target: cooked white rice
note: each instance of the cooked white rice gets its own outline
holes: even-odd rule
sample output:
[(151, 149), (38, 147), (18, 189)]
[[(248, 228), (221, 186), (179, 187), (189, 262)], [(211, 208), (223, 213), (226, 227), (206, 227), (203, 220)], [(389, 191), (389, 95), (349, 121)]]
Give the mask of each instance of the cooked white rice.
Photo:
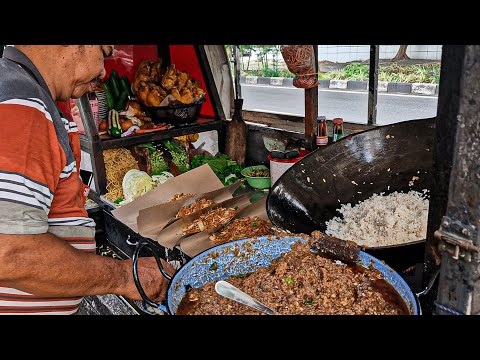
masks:
[(425, 196), (426, 190), (423, 194), (414, 190), (407, 193), (401, 193), (395, 192), (385, 196), (384, 193), (376, 194), (352, 207), (350, 203), (344, 204), (337, 210), (343, 215), (343, 219), (339, 217), (334, 217), (326, 223), (327, 227), (326, 234), (345, 240), (351, 240), (362, 246), (371, 247), (394, 245), (426, 239), (429, 201)]

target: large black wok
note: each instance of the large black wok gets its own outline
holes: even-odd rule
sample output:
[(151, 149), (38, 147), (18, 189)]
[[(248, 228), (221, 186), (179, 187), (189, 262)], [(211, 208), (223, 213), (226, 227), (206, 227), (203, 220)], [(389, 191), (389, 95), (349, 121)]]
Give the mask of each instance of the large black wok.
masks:
[[(407, 192), (411, 190), (421, 191), (425, 189), (430, 190), (432, 183), (433, 151), (435, 128), (435, 118), (410, 121), (379, 127), (346, 137), (331, 145), (315, 150), (287, 170), (273, 186), (267, 200), (267, 214), (275, 225), (296, 233), (310, 233), (314, 230), (325, 230), (327, 221), (341, 214), (336, 211), (344, 204), (352, 202), (352, 206), (368, 198), (373, 194), (383, 192), (387, 194), (397, 191)], [(423, 260), (424, 241), (413, 245), (403, 245), (395, 247), (394, 251), (375, 251), (380, 249), (371, 248), (365, 250), (384, 260), (395, 269), (400, 272), (413, 263)], [(418, 180), (411, 182), (413, 176), (418, 176)]]

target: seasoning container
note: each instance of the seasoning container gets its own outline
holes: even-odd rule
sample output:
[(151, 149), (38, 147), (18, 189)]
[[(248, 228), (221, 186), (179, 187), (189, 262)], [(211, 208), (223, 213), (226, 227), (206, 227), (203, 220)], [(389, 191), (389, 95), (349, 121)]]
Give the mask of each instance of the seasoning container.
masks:
[(344, 136), (343, 125), (343, 118), (334, 118), (333, 121), (334, 125), (333, 130), (333, 142), (335, 142), (337, 141)]
[(324, 146), (328, 144), (328, 139), (327, 128), (326, 117), (324, 116), (318, 116), (317, 119), (317, 128), (316, 143), (317, 147)]

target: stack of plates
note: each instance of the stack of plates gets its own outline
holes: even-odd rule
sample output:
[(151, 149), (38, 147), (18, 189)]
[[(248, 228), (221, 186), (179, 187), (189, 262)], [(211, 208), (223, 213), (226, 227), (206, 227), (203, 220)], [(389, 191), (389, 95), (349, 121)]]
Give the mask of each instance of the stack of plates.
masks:
[(108, 114), (108, 109), (106, 100), (106, 96), (104, 91), (95, 91), (95, 94), (98, 100), (98, 110), (99, 120), (102, 120), (107, 118)]

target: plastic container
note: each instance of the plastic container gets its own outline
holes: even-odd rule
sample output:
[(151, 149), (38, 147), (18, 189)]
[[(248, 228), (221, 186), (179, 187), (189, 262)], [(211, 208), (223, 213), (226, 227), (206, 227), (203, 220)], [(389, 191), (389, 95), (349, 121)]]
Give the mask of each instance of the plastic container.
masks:
[(282, 159), (274, 158), (268, 155), (268, 159), (270, 163), (271, 185), (273, 185), (284, 172), (309, 153), (309, 150), (299, 150), (299, 156), (294, 158), (288, 159)]
[(169, 106), (153, 107), (148, 107), (146, 108), (154, 123), (167, 123), (172, 125), (179, 126), (190, 124), (196, 121), (199, 117), (202, 106), (205, 101), (205, 98), (203, 98), (197, 102), (189, 104), (177, 104)]
[(261, 165), (255, 165), (257, 166), (252, 166), (244, 168), (241, 172), (242, 176), (246, 178), (247, 182), (252, 188), (259, 189), (266, 189), (270, 187), (271, 185), (271, 177), (251, 177), (246, 175), (251, 171), (256, 169), (261, 170), (268, 170), (267, 166)]

